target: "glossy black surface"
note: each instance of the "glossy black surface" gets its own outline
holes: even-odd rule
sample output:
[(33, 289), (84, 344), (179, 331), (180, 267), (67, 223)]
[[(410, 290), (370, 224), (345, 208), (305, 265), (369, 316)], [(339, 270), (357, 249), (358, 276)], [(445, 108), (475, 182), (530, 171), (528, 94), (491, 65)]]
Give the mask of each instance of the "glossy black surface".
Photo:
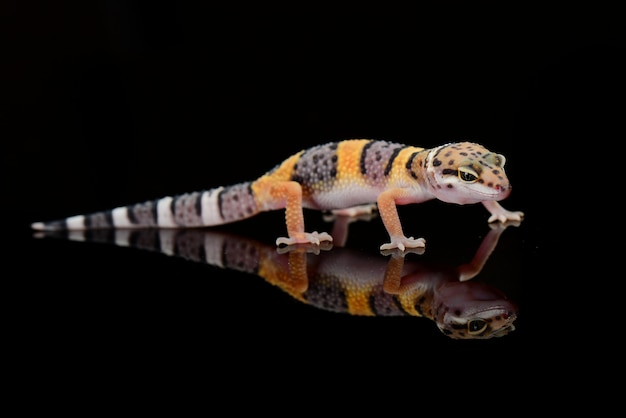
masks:
[[(608, 356), (591, 354), (582, 343), (614, 348), (613, 333), (599, 330), (613, 305), (603, 301), (608, 291), (590, 284), (615, 276), (605, 272), (608, 255), (595, 233), (602, 227), (611, 236), (618, 219), (611, 202), (620, 186), (612, 172), (621, 158), (614, 146), (625, 135), (618, 104), (624, 100), (623, 29), (605, 10), (597, 17), (587, 9), (575, 19), (544, 9), (492, 15), (492, 7), (470, 5), (403, 13), (332, 8), (282, 18), (261, 8), (225, 13), (213, 7), (110, 1), (93, 5), (33, 8), (14, 6), (8, 28), (12, 38), (3, 67), (2, 216), (6, 224), (3, 280), (8, 286), (7, 334), (13, 361), (21, 366), (16, 385), (54, 387), (63, 375), (71, 392), (91, 393), (84, 387), (108, 378), (130, 393), (138, 387), (171, 387), (173, 381), (212, 383), (223, 393), (253, 393), (261, 388), (311, 402), (298, 388), (312, 386), (338, 401), (349, 388), (391, 391), (386, 400), (429, 387), (447, 388), (455, 399), (475, 398), (475, 390), (527, 397), (571, 381), (567, 376), (600, 370), (598, 362)], [(520, 226), (506, 228), (478, 280), (500, 289), (520, 307), (514, 332), (487, 340), (454, 340), (443, 335), (429, 319), (406, 317), (357, 317), (318, 309), (298, 301), (256, 275), (131, 248), (55, 239), (33, 239), (29, 223), (252, 179), (300, 149), (323, 142), (351, 137), (386, 139), (428, 147), (459, 139), (471, 139), (505, 155), (513, 192), (502, 206), (527, 214)], [(427, 238), (426, 253), (408, 255), (412, 260), (457, 265), (469, 261), (489, 229), (485, 208), (431, 202), (399, 208), (406, 233)], [(283, 214), (277, 211), (218, 229), (271, 245), (285, 230)], [(352, 224), (347, 247), (366, 258), (385, 259), (376, 249), (388, 238), (379, 219)], [(306, 212), (307, 229), (329, 230), (320, 213)]]

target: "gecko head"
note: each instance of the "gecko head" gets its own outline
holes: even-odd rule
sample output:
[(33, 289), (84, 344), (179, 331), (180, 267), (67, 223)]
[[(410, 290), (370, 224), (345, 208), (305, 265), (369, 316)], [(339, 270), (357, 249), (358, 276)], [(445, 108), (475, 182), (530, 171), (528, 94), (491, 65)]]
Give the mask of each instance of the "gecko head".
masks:
[(427, 174), (432, 193), (440, 200), (451, 203), (468, 204), (491, 200), (499, 201), (505, 198), (510, 194), (511, 186), (504, 170), (506, 160), (504, 156), (490, 151), (479, 144), (468, 142), (461, 142), (446, 145), (432, 150), (428, 158)]
[(503, 336), (515, 330), (514, 322), (517, 318), (518, 306), (510, 300), (498, 289), (479, 282), (449, 282), (438, 290), (436, 297), (437, 301), (434, 319), (439, 329), (450, 338), (457, 339), (486, 339)]

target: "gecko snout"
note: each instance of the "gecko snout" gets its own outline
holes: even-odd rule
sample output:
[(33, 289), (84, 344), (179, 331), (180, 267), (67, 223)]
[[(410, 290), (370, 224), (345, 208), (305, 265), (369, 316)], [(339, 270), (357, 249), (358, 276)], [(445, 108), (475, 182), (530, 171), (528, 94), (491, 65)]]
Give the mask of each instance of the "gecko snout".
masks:
[(506, 198), (511, 193), (512, 187), (509, 183), (504, 185), (500, 184), (496, 184), (494, 187), (497, 192), (501, 195), (501, 198)]

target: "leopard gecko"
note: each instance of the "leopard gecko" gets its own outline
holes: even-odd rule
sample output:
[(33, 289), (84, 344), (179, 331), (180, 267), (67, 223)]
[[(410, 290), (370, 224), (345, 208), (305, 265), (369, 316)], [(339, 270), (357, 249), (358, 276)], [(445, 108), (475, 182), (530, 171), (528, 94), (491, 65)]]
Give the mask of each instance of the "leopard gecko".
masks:
[(311, 147), (295, 153), (255, 180), (162, 198), (83, 215), (78, 215), (58, 220), (31, 223), (34, 230), (76, 230), (106, 228), (173, 228), (214, 226), (242, 220), (266, 211), (285, 209), (287, 237), (278, 237), (275, 245), (316, 244), (334, 239), (327, 232), (305, 232), (303, 207), (339, 214), (355, 215), (376, 207), (391, 241), (380, 246), (381, 250), (425, 247), (425, 238), (405, 237), (396, 206), (423, 202), (434, 199), (455, 204), (473, 204), (481, 202), (490, 213), (489, 222), (522, 221), (523, 212), (506, 210), (498, 202), (509, 196), (512, 189), (504, 170), (505, 157), (473, 142), (454, 142), (431, 148), (422, 148), (384, 140), (364, 139), (346, 139)]

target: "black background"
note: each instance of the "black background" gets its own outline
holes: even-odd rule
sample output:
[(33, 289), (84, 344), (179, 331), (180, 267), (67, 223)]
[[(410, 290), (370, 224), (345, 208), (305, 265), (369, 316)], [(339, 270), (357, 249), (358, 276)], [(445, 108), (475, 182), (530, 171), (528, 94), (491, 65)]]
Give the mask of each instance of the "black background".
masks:
[[(613, 277), (605, 262), (609, 258), (593, 232), (614, 233), (619, 186), (620, 146), (623, 139), (624, 25), (611, 7), (503, 6), (498, 2), (466, 2), (404, 7), (316, 5), (280, 6), (108, 1), (104, 2), (11, 4), (4, 5), (1, 122), (2, 213), (9, 233), (5, 281), (19, 286), (9, 294), (16, 303), (6, 321), (15, 326), (18, 351), (28, 353), (21, 364), (46, 385), (68, 372), (75, 380), (92, 381), (94, 375), (165, 382), (164, 373), (186, 381), (188, 372), (206, 383), (217, 380), (227, 392), (265, 385), (266, 376), (278, 376), (284, 391), (294, 382), (320, 378), (332, 393), (367, 384), (372, 389), (408, 375), (412, 384), (437, 375), (457, 389), (484, 378), (509, 385), (529, 377), (560, 380), (573, 369), (598, 370), (597, 357), (578, 351), (583, 341), (602, 347), (615, 346), (611, 340), (585, 340), (604, 302), (589, 280)], [(518, 332), (494, 342), (449, 342), (427, 322), (413, 335), (405, 323), (353, 322), (305, 310), (260, 279), (128, 250), (57, 241), (31, 240), (28, 224), (256, 178), (288, 156), (308, 146), (344, 138), (376, 138), (429, 147), (456, 140), (473, 140), (505, 155), (514, 193), (502, 205), (527, 214), (520, 228), (509, 228), (497, 266), (508, 279), (499, 284), (511, 290), (523, 309)], [(446, 255), (435, 244), (448, 245), (465, 259), (488, 230), (483, 207), (451, 207), (431, 201), (420, 208), (401, 208), (406, 230), (430, 237), (435, 258)], [(271, 213), (232, 226), (234, 230), (271, 242), (285, 231), (281, 213)], [(386, 237), (380, 221), (357, 225), (349, 244), (374, 252)], [(307, 214), (317, 228), (317, 214)]]

